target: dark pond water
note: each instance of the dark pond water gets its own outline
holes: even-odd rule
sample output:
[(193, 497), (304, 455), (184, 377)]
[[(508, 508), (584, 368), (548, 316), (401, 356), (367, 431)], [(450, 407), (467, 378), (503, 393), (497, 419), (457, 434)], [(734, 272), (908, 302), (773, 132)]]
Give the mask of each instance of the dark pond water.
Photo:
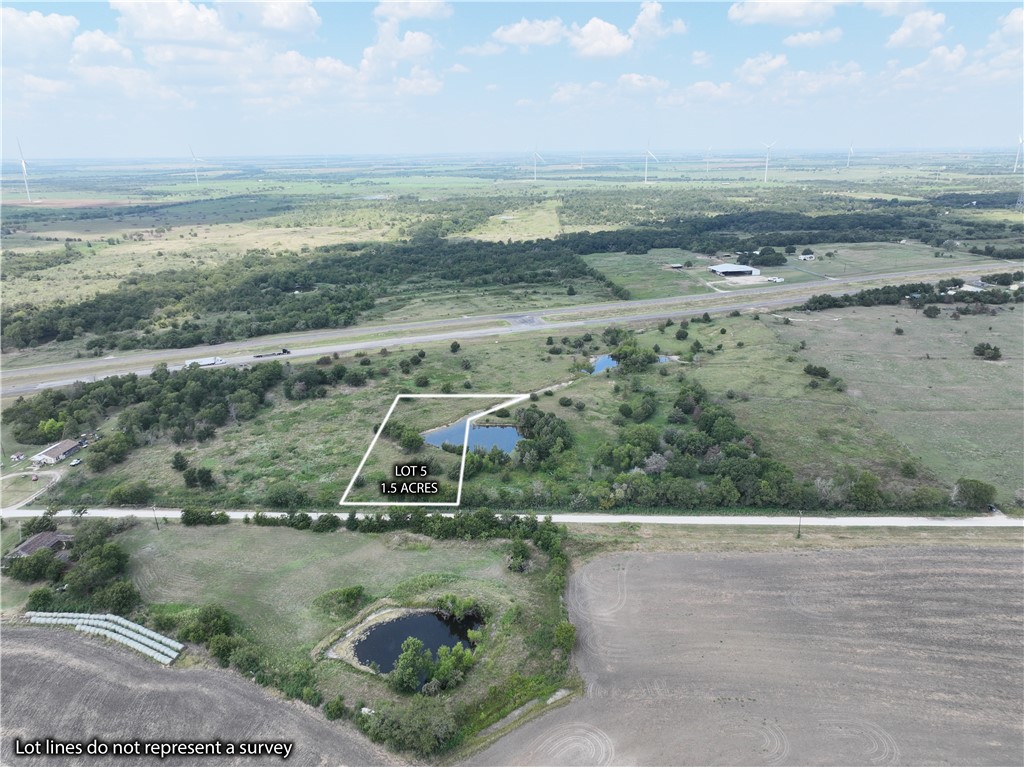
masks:
[[(613, 368), (617, 366), (618, 362), (611, 357), (611, 355), (605, 354), (597, 357), (593, 364), (594, 369), (593, 374), (599, 373), (605, 370)], [(664, 363), (669, 361), (669, 357), (660, 354), (658, 361), (660, 363)]]
[[(469, 434), (469, 449), (481, 448), (487, 451), (496, 446), (503, 451), (511, 454), (515, 446), (522, 438), (515, 426), (493, 425), (480, 425), (474, 424), (471, 428)], [(435, 430), (427, 432), (422, 435), (427, 443), (439, 447), (445, 442), (461, 446), (464, 438), (466, 420), (464, 419), (454, 424)]]
[(354, 652), (361, 663), (368, 666), (374, 661), (383, 674), (392, 671), (401, 651), (401, 645), (410, 636), (420, 639), (428, 650), (435, 655), (440, 646), (452, 646), (457, 643), (466, 648), (470, 647), (467, 635), (468, 630), (478, 628), (479, 624), (444, 620), (434, 613), (422, 612), (408, 615), (370, 628), (366, 636), (354, 645)]

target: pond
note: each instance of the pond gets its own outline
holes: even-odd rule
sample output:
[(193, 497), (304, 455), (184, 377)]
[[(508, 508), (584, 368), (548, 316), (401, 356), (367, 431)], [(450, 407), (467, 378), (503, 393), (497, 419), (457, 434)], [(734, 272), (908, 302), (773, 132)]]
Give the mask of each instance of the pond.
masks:
[(435, 656), (441, 646), (452, 646), (457, 643), (468, 649), (470, 645), (467, 631), (478, 628), (480, 624), (472, 622), (446, 621), (434, 612), (416, 612), (393, 620), (372, 626), (364, 637), (354, 644), (353, 650), (359, 662), (366, 666), (376, 663), (382, 674), (392, 671), (401, 652), (401, 645), (410, 636), (420, 639), (428, 650)]
[[(515, 426), (497, 425), (483, 425), (473, 424), (470, 429), (469, 436), (469, 449), (481, 448), (486, 451), (496, 447), (510, 455), (522, 437)], [(429, 444), (440, 447), (445, 442), (458, 446), (462, 445), (465, 433), (466, 419), (462, 419), (454, 424), (438, 429), (423, 433), (424, 440)]]
[[(618, 362), (608, 354), (597, 356), (593, 362), (593, 375), (618, 366)], [(658, 363), (664, 363), (669, 361), (669, 356), (659, 355), (658, 359)]]

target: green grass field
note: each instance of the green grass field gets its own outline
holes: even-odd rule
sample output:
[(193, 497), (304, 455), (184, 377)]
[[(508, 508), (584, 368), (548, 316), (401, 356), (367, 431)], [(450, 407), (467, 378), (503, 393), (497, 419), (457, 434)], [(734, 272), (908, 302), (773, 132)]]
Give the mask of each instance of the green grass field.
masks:
[[(1024, 438), (1020, 410), (1024, 389), (1020, 375), (1024, 334), (1019, 310), (1009, 311), (1012, 304), (997, 310), (995, 315), (965, 315), (957, 322), (945, 314), (934, 321), (907, 307), (857, 308), (794, 316), (791, 326), (772, 326), (785, 342), (805, 341), (808, 348), (802, 354), (843, 377), (849, 386), (847, 394), (862, 412), (949, 486), (962, 476), (984, 480), (998, 487), (1000, 504), (1010, 508), (1014, 493), (1024, 486)], [(988, 342), (1000, 347), (1004, 358), (989, 363), (971, 354), (975, 343)], [(905, 330), (903, 335), (894, 335), (897, 325)]]
[[(374, 600), (388, 598), (389, 604), (428, 605), (447, 592), (474, 597), (490, 611), (488, 649), (483, 663), (470, 674), (459, 694), (463, 700), (485, 695), (488, 687), (515, 671), (529, 675), (545, 668), (548, 660), (534, 656), (514, 617), (503, 618), (514, 607), (527, 627), (560, 608), (557, 596), (542, 591), (543, 570), (524, 574), (510, 572), (505, 565), (505, 543), (497, 540), (481, 542), (439, 541), (404, 533), (364, 534), (342, 530), (324, 535), (284, 528), (266, 528), (234, 522), (225, 527), (192, 529), (175, 524), (161, 525), (159, 532), (152, 521), (145, 521), (118, 538), (131, 554), (131, 576), (147, 602), (168, 605), (220, 603), (241, 619), (244, 634), (266, 648), (277, 664), (307, 659), (312, 649), (344, 623), (319, 612), (312, 603), (324, 591), (360, 584)], [(347, 702), (396, 698), (378, 679), (329, 658), (317, 664), (317, 674), (325, 700), (344, 693)]]

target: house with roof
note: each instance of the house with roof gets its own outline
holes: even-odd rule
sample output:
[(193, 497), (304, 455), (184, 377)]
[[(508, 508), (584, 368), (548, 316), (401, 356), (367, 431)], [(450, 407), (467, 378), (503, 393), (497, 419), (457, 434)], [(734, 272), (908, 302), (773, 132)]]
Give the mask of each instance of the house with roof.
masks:
[(79, 441), (67, 439), (53, 445), (33, 456), (31, 460), (34, 462), (52, 465), (61, 461), (81, 449), (81, 445)]

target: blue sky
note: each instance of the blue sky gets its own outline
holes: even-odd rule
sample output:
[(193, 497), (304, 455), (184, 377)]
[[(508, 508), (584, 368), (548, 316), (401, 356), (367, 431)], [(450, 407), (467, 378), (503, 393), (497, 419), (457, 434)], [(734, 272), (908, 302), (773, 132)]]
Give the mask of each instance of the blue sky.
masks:
[(1020, 3), (824, 2), (499, 2), (172, 2), (3, 3), (3, 158), (16, 159), (18, 137), (28, 157), (179, 157), (191, 145), (199, 156), (522, 152), (593, 152), (640, 147), (673, 154), (742, 151), (775, 140), (779, 151), (866, 149), (930, 149), (1015, 148), (1024, 115), (1024, 14)]

